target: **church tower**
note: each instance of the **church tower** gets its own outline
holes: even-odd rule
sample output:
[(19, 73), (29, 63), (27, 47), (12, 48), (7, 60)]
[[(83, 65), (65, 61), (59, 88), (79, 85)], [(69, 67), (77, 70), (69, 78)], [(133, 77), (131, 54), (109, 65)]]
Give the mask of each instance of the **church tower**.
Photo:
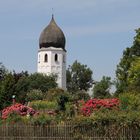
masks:
[(39, 39), (39, 43), (38, 58), (37, 72), (40, 73), (46, 74), (48, 75), (53, 74), (57, 75), (57, 81), (58, 87), (59, 87), (65, 90), (66, 88), (66, 57), (65, 42), (65, 37), (63, 31), (59, 28), (54, 19), (53, 15), (52, 14), (52, 18), (49, 24), (42, 32)]

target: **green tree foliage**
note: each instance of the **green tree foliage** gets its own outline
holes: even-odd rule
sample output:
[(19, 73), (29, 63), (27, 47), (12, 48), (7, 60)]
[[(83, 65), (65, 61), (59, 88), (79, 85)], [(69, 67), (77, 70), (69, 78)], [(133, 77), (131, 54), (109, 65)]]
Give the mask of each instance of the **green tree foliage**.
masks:
[(76, 61), (71, 65), (73, 66), (69, 66), (69, 68), (67, 70), (67, 87), (68, 91), (73, 92), (81, 90), (85, 90), (86, 91), (91, 87), (92, 87), (93, 84), (92, 73), (91, 69), (86, 66), (88, 65), (84, 65)]
[(29, 106), (36, 110), (53, 110), (57, 109), (57, 102), (55, 101), (39, 100), (35, 100), (37, 101), (33, 101), (29, 103)]
[(48, 76), (43, 74), (35, 73), (33, 74), (31, 74), (29, 78), (30, 85), (30, 89), (38, 89), (42, 91), (43, 92), (45, 92), (52, 88), (53, 88), (57, 87), (56, 78), (54, 75)]
[(16, 95), (16, 101), (21, 103), (25, 103), (27, 94), (28, 91), (28, 93), (31, 91), (35, 89), (35, 90), (39, 90), (45, 94), (49, 89), (57, 87), (57, 83), (55, 81), (55, 76), (48, 76), (41, 74), (36, 73), (29, 75), (28, 72), (15, 73), (17, 72), (13, 71), (15, 72), (8, 72), (5, 67), (1, 64), (0, 65), (0, 78), (1, 76), (0, 85), (0, 109), (1, 109), (7, 106), (12, 103), (12, 95)]
[(55, 89), (50, 89), (47, 93), (46, 98), (47, 100), (53, 102), (51, 101), (57, 102), (57, 110), (60, 111), (65, 111), (65, 105), (70, 99), (70, 94), (62, 89), (58, 88), (53, 88)]
[(128, 82), (128, 89), (129, 91), (132, 90), (136, 91), (140, 91), (140, 57), (136, 57), (136, 59), (132, 62), (129, 70), (128, 71), (127, 84)]
[(29, 90), (31, 91), (27, 92), (26, 97), (26, 101), (30, 101), (39, 100), (43, 100), (44, 99), (44, 95), (41, 90), (33, 89), (34, 90)]
[(4, 79), (1, 81), (0, 86), (0, 110), (10, 104), (12, 100), (12, 96), (15, 91), (15, 80), (12, 74), (13, 73), (7, 73), (9, 74), (5, 75)]
[(26, 100), (22, 100), (26, 98), (27, 92), (29, 92), (33, 90), (34, 89), (39, 90), (45, 94), (49, 89), (54, 88), (58, 85), (56, 84), (55, 80), (55, 77), (53, 76), (49, 76), (37, 73), (33, 73), (35, 74), (31, 74), (30, 76), (24, 76), (19, 79), (15, 86), (16, 87), (15, 90), (16, 94), (18, 95), (20, 103), (21, 101), (25, 101)]
[(126, 92), (122, 94), (119, 95), (119, 98), (121, 102), (121, 104), (120, 108), (123, 110), (131, 111), (135, 112), (139, 112), (140, 110), (140, 96), (137, 92), (133, 91), (129, 92)]
[(136, 30), (136, 36), (134, 37), (134, 41), (132, 47), (128, 48), (127, 47), (125, 51), (124, 49), (123, 55), (121, 59), (119, 64), (117, 66), (116, 74), (117, 80), (116, 84), (117, 92), (118, 93), (122, 92), (126, 90), (127, 90), (128, 86), (129, 86), (128, 83), (129, 70), (132, 64), (136, 57), (140, 57), (140, 28)]
[(86, 101), (90, 99), (90, 95), (86, 92), (82, 90), (81, 91), (77, 91), (73, 94), (71, 96), (71, 100), (73, 101), (77, 101), (82, 100)]
[(46, 94), (45, 99), (47, 99), (49, 101), (56, 101), (59, 96), (63, 95), (67, 95), (69, 94), (62, 89), (58, 88), (53, 88), (49, 90), (48, 89), (47, 96)]
[(23, 71), (19, 73), (15, 73), (17, 72), (13, 71), (13, 75), (16, 82), (17, 83), (20, 78), (24, 77), (28, 77), (29, 75), (27, 71), (23, 72), (25, 71)]
[[(15, 73), (15, 71), (13, 72), (8, 72), (8, 71), (2, 64), (1, 69), (1, 76), (2, 74), (1, 78), (2, 77), (0, 81), (0, 108), (3, 108), (9, 105), (10, 103), (11, 105), (12, 99), (12, 95), (16, 95), (16, 99), (19, 100), (20, 97), (23, 97), (21, 93), (23, 91), (18, 90), (21, 92), (17, 92), (17, 84), (20, 78), (21, 80), (23, 77), (27, 77), (28, 73), (27, 72)], [(23, 98), (20, 100), (22, 101), (25, 99)]]
[(4, 77), (8, 72), (4, 65), (1, 63), (0, 64), (0, 83), (4, 78)]
[(110, 89), (112, 84), (111, 79), (112, 78), (103, 76), (101, 80), (101, 81), (96, 83), (93, 89), (93, 97), (96, 98), (101, 98), (108, 97), (112, 94), (110, 94)]

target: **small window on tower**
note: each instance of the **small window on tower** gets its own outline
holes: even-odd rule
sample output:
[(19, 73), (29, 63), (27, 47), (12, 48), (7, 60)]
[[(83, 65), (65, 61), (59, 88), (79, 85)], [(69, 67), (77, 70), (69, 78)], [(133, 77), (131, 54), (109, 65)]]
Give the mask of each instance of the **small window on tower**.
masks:
[(38, 55), (38, 63), (40, 63), (40, 55)]
[(58, 60), (58, 54), (55, 54), (55, 62), (59, 61)]
[(48, 55), (46, 53), (44, 57), (44, 62), (48, 62)]

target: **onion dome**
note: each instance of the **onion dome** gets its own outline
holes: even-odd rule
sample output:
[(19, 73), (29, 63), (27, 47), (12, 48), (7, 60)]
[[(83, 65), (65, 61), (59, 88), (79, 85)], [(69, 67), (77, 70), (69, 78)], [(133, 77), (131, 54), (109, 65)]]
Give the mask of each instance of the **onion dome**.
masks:
[(65, 37), (63, 31), (59, 28), (54, 19), (53, 15), (52, 14), (52, 18), (49, 24), (42, 32), (39, 39), (39, 47), (42, 48), (46, 48), (50, 47), (61, 48), (64, 50), (65, 50)]

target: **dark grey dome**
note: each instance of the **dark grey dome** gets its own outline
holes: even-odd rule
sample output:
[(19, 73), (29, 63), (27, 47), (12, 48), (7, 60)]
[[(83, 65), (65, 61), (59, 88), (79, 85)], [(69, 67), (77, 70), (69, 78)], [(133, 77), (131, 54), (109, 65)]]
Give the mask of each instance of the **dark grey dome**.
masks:
[(39, 39), (39, 47), (42, 48), (46, 48), (50, 47), (61, 48), (64, 50), (65, 50), (65, 37), (63, 32), (58, 26), (55, 21), (53, 17), (53, 16), (52, 14), (52, 18), (49, 24), (42, 32)]

